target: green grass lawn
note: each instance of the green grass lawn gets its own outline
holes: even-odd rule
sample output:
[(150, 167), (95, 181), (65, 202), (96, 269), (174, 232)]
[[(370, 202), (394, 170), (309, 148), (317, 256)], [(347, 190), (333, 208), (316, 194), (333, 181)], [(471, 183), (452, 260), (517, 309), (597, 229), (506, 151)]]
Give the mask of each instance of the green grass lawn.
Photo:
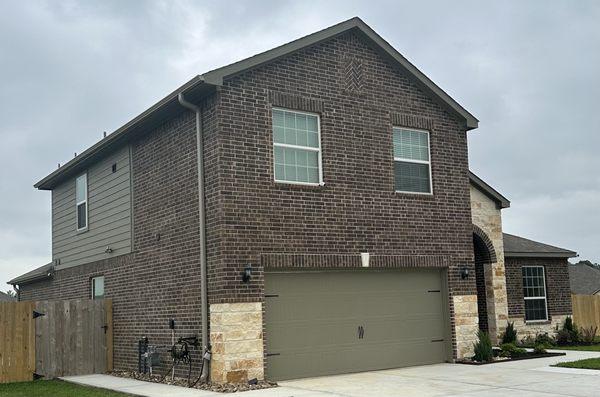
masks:
[(552, 347), (552, 349), (563, 350), (568, 350), (589, 351), (596, 351), (600, 352), (600, 344), (597, 344), (593, 345), (586, 345), (566, 346), (562, 346)]
[(576, 361), (566, 362), (562, 362), (555, 365), (557, 367), (575, 368), (580, 369), (589, 369), (600, 370), (600, 358), (592, 358), (586, 359)]
[(131, 395), (91, 387), (87, 387), (57, 380), (37, 380), (39, 381), (0, 384), (0, 397), (124, 397)]

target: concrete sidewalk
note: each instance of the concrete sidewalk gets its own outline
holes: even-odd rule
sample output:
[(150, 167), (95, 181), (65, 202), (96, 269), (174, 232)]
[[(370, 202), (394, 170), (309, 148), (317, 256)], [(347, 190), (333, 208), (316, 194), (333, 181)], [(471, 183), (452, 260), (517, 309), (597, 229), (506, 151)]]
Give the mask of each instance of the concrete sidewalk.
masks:
[[(455, 364), (441, 364), (295, 380), (279, 382), (281, 387), (236, 393), (240, 397), (383, 397), (387, 396), (418, 397), (462, 397), (485, 396), (497, 397), (517, 396), (546, 397), (600, 397), (600, 371), (550, 367), (556, 363), (600, 356), (599, 352), (568, 351), (566, 356), (508, 362), (481, 366), (475, 366)], [(66, 377), (64, 380), (86, 385), (104, 388), (147, 397), (184, 397), (225, 396), (220, 393), (145, 382), (105, 375), (86, 375), (88, 376)]]

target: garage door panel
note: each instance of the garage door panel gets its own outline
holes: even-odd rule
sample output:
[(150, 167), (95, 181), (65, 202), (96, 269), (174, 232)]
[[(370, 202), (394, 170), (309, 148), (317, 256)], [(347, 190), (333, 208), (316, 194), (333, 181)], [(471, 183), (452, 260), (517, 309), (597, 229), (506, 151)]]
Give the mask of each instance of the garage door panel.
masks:
[(441, 362), (445, 360), (445, 344), (441, 341), (445, 332), (440, 271), (410, 270), (397, 271), (330, 272), (298, 273), (266, 273), (266, 304), (267, 376), (274, 380), (370, 370)]

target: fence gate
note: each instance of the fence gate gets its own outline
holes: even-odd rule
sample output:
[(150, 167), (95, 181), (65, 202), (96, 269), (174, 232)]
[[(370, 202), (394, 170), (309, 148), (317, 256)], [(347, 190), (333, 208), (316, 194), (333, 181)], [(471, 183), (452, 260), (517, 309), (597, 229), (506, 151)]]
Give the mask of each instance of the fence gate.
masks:
[(23, 302), (9, 302), (0, 304), (0, 383), (31, 380), (35, 374), (49, 379), (62, 376), (102, 373), (112, 370), (113, 347), (112, 300), (78, 300)]
[(0, 383), (24, 381), (31, 380), (32, 374), (35, 370), (35, 324), (33, 318), (34, 302), (0, 302)]

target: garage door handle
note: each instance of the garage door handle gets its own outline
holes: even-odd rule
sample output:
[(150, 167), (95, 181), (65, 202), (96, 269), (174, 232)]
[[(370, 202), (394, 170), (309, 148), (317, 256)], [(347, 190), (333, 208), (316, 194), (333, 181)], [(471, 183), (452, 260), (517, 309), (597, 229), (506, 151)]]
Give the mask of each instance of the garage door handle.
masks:
[(442, 342), (445, 340), (443, 339), (432, 339), (431, 342)]
[(358, 326), (358, 339), (363, 339), (364, 337), (364, 327), (362, 326)]

